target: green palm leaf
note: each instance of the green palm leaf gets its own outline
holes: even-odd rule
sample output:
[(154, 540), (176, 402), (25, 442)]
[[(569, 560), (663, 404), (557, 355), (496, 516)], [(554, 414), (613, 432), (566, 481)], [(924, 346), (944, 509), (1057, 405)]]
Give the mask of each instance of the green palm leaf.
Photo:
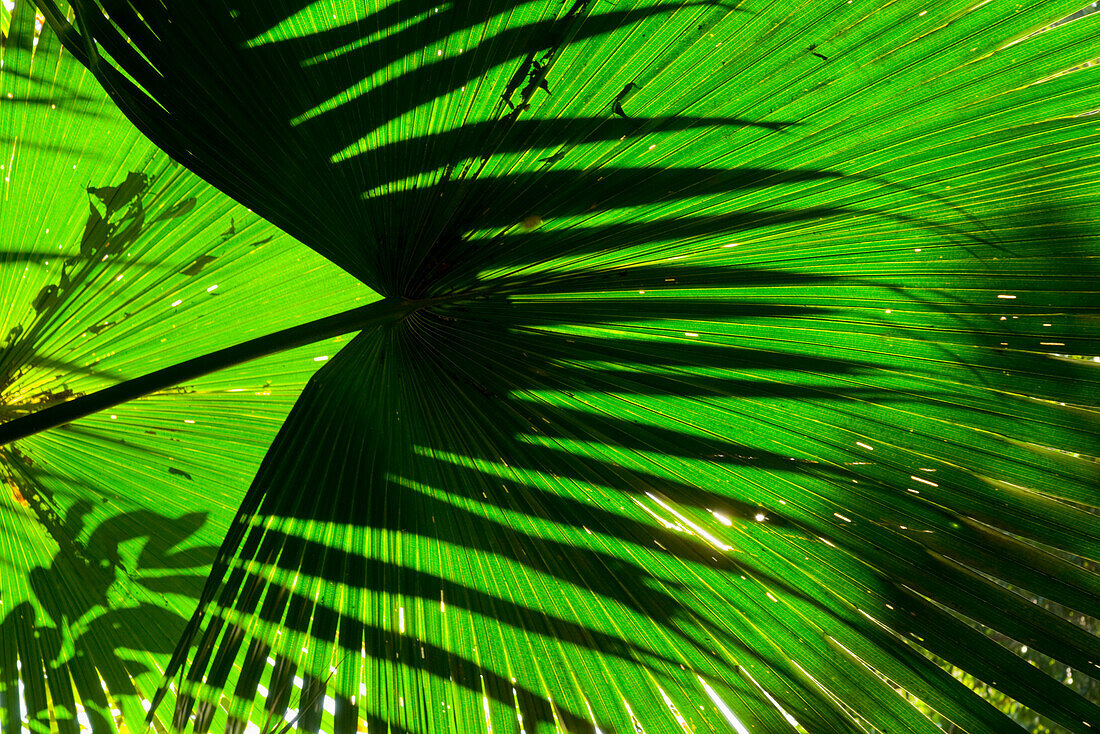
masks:
[[(959, 668), (1069, 731), (1091, 731), (1098, 706), (990, 638), (995, 633), (1045, 654), (1087, 677), (1099, 673), (1100, 638), (1031, 599), (1036, 596), (1095, 618), (1100, 581), (1079, 559), (1098, 560), (1096, 364), (1096, 209), (1097, 14), (1056, 25), (1076, 4), (853, 3), (475, 2), (450, 7), (402, 0), (368, 5), (288, 2), (196, 7), (74, 2), (75, 15), (43, 2), (44, 19), (155, 145), (226, 193), (386, 298), (354, 316), (361, 331), (311, 379), (257, 467), (271, 433), (230, 396), (209, 395), (217, 427), (173, 451), (212, 472), (225, 442), (243, 446), (226, 480), (255, 471), (250, 487), (225, 488), (195, 539), (188, 580), (207, 569), (200, 542), (220, 544), (198, 602), (170, 581), (148, 611), (192, 620), (140, 642), (144, 678), (111, 694), (136, 711), (148, 697), (157, 726), (250, 732), (288, 722), (306, 731), (872, 731), (1006, 731), (1015, 725), (944, 669)], [(121, 390), (141, 391), (135, 377), (279, 328), (352, 307), (360, 291), (288, 248), (312, 282), (273, 259), (246, 281), (250, 290), (215, 330), (196, 324), (169, 356), (134, 337), (117, 343)], [(171, 504), (177, 534), (203, 503), (177, 475), (131, 479), (118, 494), (152, 510)], [(294, 351), (202, 379), (222, 387), (241, 375), (288, 374), (284, 402), (262, 404), (276, 423), (314, 364)], [(20, 438), (9, 464), (40, 454), (85, 482), (93, 450), (55, 437), (61, 430)], [(142, 228), (149, 264), (173, 261), (181, 278), (207, 251)], [(37, 523), (83, 543), (81, 492)], [(257, 303), (291, 282), (309, 301), (279, 319)], [(131, 405), (152, 415), (190, 414), (199, 402), (159, 395)], [(22, 596), (38, 595), (34, 573), (71, 549), (60, 546), (26, 562)], [(203, 191), (210, 223), (232, 205), (187, 173), (175, 185)], [(10, 423), (8, 438), (62, 421), (57, 410)], [(108, 633), (80, 664), (125, 658)], [(68, 699), (35, 683), (36, 716)], [(70, 308), (120, 308), (102, 287), (104, 306), (83, 294)], [(122, 470), (161, 450), (147, 440)], [(147, 291), (160, 300), (173, 287), (166, 275)], [(90, 397), (63, 402), (67, 411), (98, 404)], [(27, 342), (48, 353), (48, 328)], [(154, 547), (168, 565), (177, 543)], [(14, 621), (3, 642), (29, 635)], [(156, 698), (146, 682), (165, 672)], [(11, 29), (28, 26), (17, 6)]]
[[(9, 421), (88, 395), (160, 367), (327, 313), (354, 301), (377, 297), (174, 163), (125, 120), (92, 77), (36, 19), (32, 3), (15, 5), (0, 48), (0, 149), (4, 164), (0, 203), (0, 334), (0, 420)], [(117, 713), (140, 723), (179, 632), (192, 612), (204, 576), (253, 472), (303, 384), (335, 346), (326, 343), (182, 385), (0, 449), (0, 730), (77, 730), (81, 724), (112, 731)], [(287, 297), (301, 289), (312, 299)]]

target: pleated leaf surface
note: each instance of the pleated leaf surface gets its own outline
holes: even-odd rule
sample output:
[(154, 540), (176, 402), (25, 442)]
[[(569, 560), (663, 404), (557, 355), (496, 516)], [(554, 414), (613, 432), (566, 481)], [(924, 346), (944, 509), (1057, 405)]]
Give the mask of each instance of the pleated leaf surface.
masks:
[[(380, 294), (414, 302), (410, 315), (364, 330), (312, 378), (267, 453), (222, 544), (195, 613), (168, 666), (177, 729), (349, 731), (874, 731), (1010, 731), (1015, 724), (940, 667), (950, 662), (1070, 731), (1091, 731), (1098, 707), (993, 640), (989, 629), (1047, 654), (1089, 677), (1099, 673), (1100, 639), (1029, 600), (1030, 593), (1097, 617), (1098, 577), (1073, 559), (1097, 559), (1097, 282), (1098, 14), (1058, 23), (1080, 9), (1074, 2), (960, 3), (475, 2), (447, 5), (402, 0), (390, 3), (279, 2), (154, 6), (78, 3), (75, 25), (47, 12), (134, 122), (170, 155)], [(225, 334), (254, 326), (243, 316)]]
[[(113, 104), (88, 70), (63, 48), (31, 3), (21, 1), (5, 12), (0, 48), (0, 359), (0, 422), (20, 418), (192, 357), (378, 298), (372, 292), (182, 167), (142, 136)], [(195, 381), (0, 448), (0, 731), (114, 731), (125, 718), (137, 732), (218, 547), (264, 452), (305, 382), (339, 344), (322, 343)]]

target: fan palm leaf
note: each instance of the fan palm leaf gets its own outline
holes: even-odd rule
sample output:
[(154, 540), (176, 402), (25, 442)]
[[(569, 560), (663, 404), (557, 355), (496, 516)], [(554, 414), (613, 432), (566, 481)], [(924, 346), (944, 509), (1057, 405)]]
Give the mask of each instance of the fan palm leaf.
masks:
[[(147, 371), (234, 344), (239, 338), (329, 313), (350, 301), (378, 298), (264, 222), (172, 162), (129, 124), (89, 74), (36, 19), (34, 5), (22, 1), (12, 9), (10, 28), (5, 27), (0, 84), (3, 173), (0, 213), (3, 350), (0, 354), (1, 420), (14, 420), (135, 379)], [(113, 730), (116, 714), (140, 723), (175, 639), (191, 613), (207, 568), (238, 505), (245, 485), (304, 383), (335, 346), (321, 344), (207, 379), (184, 381), (136, 403), (3, 447), (3, 491), (0, 497), (0, 730), (16, 732), (45, 728)], [(287, 296), (296, 289), (321, 290), (310, 303)]]
[[(78, 289), (37, 271), (17, 305), (36, 318), (4, 352), (12, 371), (4, 466), (29, 488), (5, 510), (11, 591), (5, 586), (3, 685), (11, 723), (17, 684), (35, 726), (76, 727), (77, 700), (93, 727), (114, 727), (109, 708), (176, 730), (437, 731), (871, 731), (1008, 731), (1017, 725), (950, 674), (961, 669), (1068, 731), (1087, 732), (1100, 720), (1097, 705), (993, 639), (1013, 639), (1088, 677), (1100, 674), (1100, 638), (1034, 598), (1097, 617), (1097, 500), (1096, 237), (1098, 13), (1063, 22), (1076, 3), (861, 3), (577, 2), (148, 4), (80, 1), (70, 9), (44, 1), (37, 47), (30, 5), (15, 6), (0, 77), (25, 104), (3, 107), (16, 150), (59, 182), (71, 157), (102, 161), (95, 175), (45, 203), (34, 183), (5, 223), (24, 234), (12, 252), (35, 254), (46, 239), (26, 223), (62, 211), (92, 287)], [(100, 110), (120, 144), (63, 147), (84, 108)], [(195, 276), (217, 272), (219, 296), (189, 307)], [(47, 113), (30, 84), (76, 98)], [(58, 371), (72, 392), (27, 400)], [(89, 597), (70, 609), (49, 592), (65, 583)], [(102, 346), (80, 335), (116, 319)], [(302, 344), (354, 331), (338, 345)], [(261, 239), (271, 256), (245, 255)], [(185, 436), (157, 431), (177, 420)], [(163, 393), (183, 381), (189, 396)]]

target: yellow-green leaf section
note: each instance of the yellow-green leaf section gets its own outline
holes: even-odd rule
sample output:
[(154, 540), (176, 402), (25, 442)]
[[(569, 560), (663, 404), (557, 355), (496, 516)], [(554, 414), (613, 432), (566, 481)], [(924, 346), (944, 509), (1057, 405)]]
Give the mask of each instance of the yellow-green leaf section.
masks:
[[(4, 6), (0, 56), (0, 421), (12, 420), (273, 329), (301, 323), (377, 297), (269, 224), (174, 163), (124, 118), (89, 72), (66, 51), (29, 1)], [(330, 341), (196, 381), (0, 449), (0, 731), (113, 731), (124, 718), (137, 730), (248, 481), (304, 382), (339, 345)]]

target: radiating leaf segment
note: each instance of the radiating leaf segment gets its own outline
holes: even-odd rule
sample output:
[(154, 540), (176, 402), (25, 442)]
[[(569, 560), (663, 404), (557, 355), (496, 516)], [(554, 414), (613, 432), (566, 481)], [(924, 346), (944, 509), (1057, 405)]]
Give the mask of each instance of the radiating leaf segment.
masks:
[[(25, 414), (0, 428), (19, 440), (3, 457), (25, 491), (5, 515), (3, 558), (39, 550), (4, 596), (0, 689), (28, 701), (28, 724), (76, 728), (80, 708), (95, 729), (113, 727), (115, 703), (128, 722), (227, 731), (1002, 731), (1015, 726), (928, 657), (955, 665), (1072, 732), (1100, 720), (1092, 703), (989, 638), (984, 628), (1057, 658), (1083, 675), (1096, 675), (1100, 641), (1020, 594), (1030, 593), (1097, 617), (1097, 575), (1066, 556), (1098, 558), (1098, 531), (1087, 508), (1096, 507), (1096, 76), (1089, 68), (1063, 73), (1097, 57), (1095, 16), (1046, 27), (1079, 8), (1059, 1), (1000, 7), (997, 3), (240, 3), (222, 7), (74, 2), (75, 15), (43, 2), (44, 31), (33, 56), (60, 44), (89, 66), (127, 116), (166, 153), (251, 210), (230, 217), (226, 252), (252, 250), (236, 233), (259, 214), (384, 298), (349, 311), (348, 299), (365, 297), (317, 259), (310, 280), (273, 309), (216, 306), (217, 330), (195, 320), (188, 359), (146, 350), (148, 366), (23, 403)], [(190, 176), (124, 163), (95, 183), (115, 245), (70, 228), (84, 257), (100, 246), (147, 255), (147, 272), (172, 273), (115, 306), (111, 290), (23, 289), (36, 322), (7, 345), (9, 364), (37, 366), (54, 345), (102, 337), (69, 312), (102, 308), (121, 317), (159, 297), (169, 312), (192, 302), (171, 288), (224, 266), (224, 283), (270, 295), (309, 267), (248, 269), (247, 256), (179, 244), (211, 242), (232, 204)], [(114, 493), (112, 480), (80, 485), (106, 444), (141, 468)], [(121, 643), (94, 622), (164, 613), (163, 633)], [(0, 83), (30, 99), (7, 62), (23, 51), (33, 13), (17, 4)], [(70, 611), (34, 573), (80, 580), (88, 599)], [(140, 362), (149, 334), (170, 334), (162, 316), (109, 350)], [(86, 411), (195, 380), (193, 403), (166, 394), (124, 404), (109, 418)], [(358, 330), (339, 350), (276, 352), (317, 338)], [(187, 408), (178, 447), (157, 418)], [(111, 207), (132, 174), (148, 176), (137, 196)], [(11, 369), (5, 400), (28, 384), (35, 370)], [(204, 488), (218, 486), (209, 518), (194, 515)], [(206, 220), (203, 235), (174, 238), (164, 230)], [(153, 568), (181, 568), (189, 581), (158, 581)], [(63, 667), (74, 685), (27, 673)], [(74, 640), (42, 642), (75, 618)], [(202, 375), (254, 353), (266, 360)], [(228, 475), (217, 473), (225, 446), (236, 457)], [(177, 545), (149, 549), (154, 537), (179, 537)]]

